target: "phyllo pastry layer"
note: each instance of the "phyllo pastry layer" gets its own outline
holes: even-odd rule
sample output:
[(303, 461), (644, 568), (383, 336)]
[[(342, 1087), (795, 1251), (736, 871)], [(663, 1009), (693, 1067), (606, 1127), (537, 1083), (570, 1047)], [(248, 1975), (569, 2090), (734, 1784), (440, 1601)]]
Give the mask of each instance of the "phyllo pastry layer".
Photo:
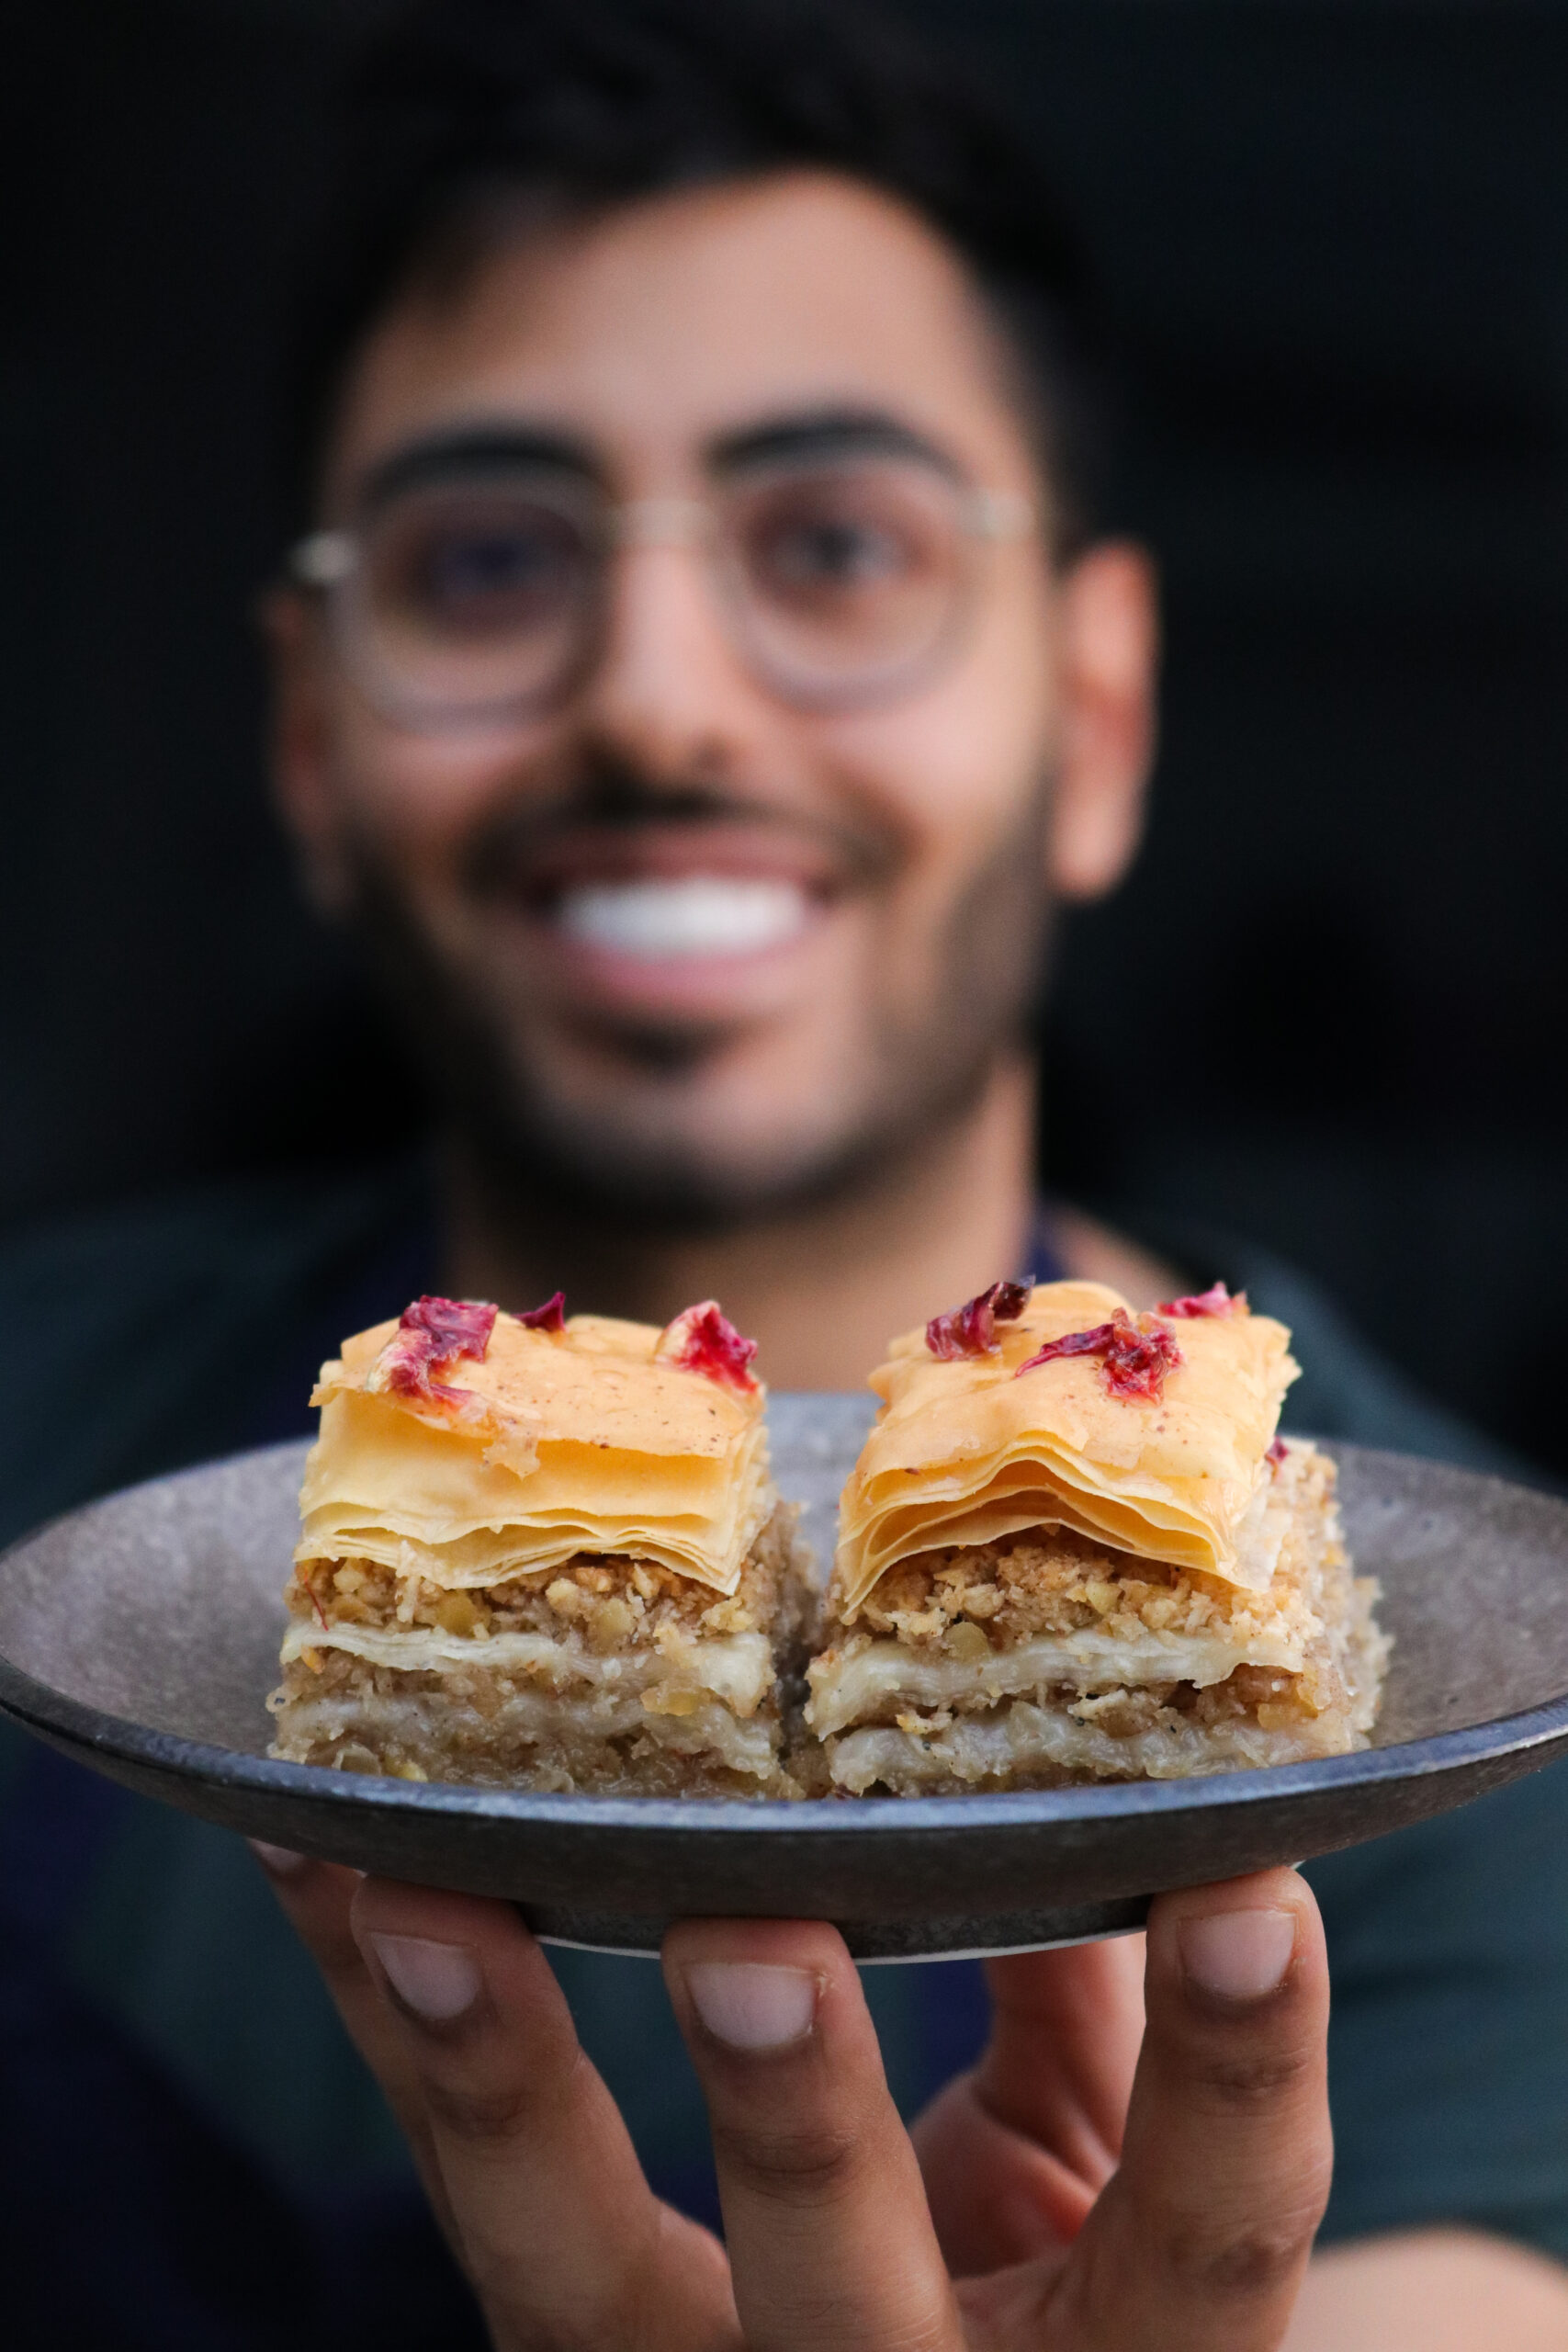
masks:
[(769, 1475), (762, 1388), (749, 1370), (752, 1351), (708, 1301), (664, 1329), (593, 1316), (563, 1317), (558, 1300), (524, 1318), (461, 1302), (423, 1299), (401, 1317), (349, 1340), (315, 1390), (321, 1430), (308, 1460), (276, 1713), (278, 1757), (406, 1777), (572, 1790), (791, 1794), (795, 1785), (783, 1763), (784, 1679), (798, 1666), (813, 1597), (808, 1561)]
[(1192, 1774), (1336, 1753), (1364, 1744), (1376, 1711), (1387, 1646), (1371, 1619), (1375, 1586), (1354, 1577), (1339, 1533), (1332, 1463), (1306, 1442), (1277, 1440), (1280, 1402), (1293, 1374), (1285, 1329), (1217, 1289), (1141, 1317), (1102, 1285), (1066, 1282), (1031, 1290), (1006, 1284), (895, 1343), (873, 1382), (885, 1405), (845, 1492), (822, 1651), (810, 1665), (806, 1724), (822, 1743), (832, 1786), (907, 1792)]

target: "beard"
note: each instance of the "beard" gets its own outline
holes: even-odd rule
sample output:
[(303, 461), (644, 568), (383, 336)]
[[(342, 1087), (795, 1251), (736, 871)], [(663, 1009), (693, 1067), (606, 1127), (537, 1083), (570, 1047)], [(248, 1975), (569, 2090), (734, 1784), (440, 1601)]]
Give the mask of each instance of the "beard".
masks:
[(741, 1149), (724, 1148), (691, 1107), (704, 1070), (730, 1041), (729, 1030), (687, 1022), (616, 1027), (614, 1050), (635, 1085), (601, 1085), (592, 1104), (570, 1099), (538, 1069), (522, 1016), (443, 955), (373, 842), (347, 843), (359, 940), (479, 1189), (507, 1223), (532, 1216), (558, 1227), (606, 1227), (629, 1239), (713, 1236), (775, 1220), (887, 1185), (976, 1106), (1000, 1064), (1028, 1049), (1047, 973), (1055, 912), (1043, 881), (1049, 794), (1042, 789), (1004, 842), (953, 900), (926, 957), (927, 982), (915, 1004), (884, 1001), (865, 1006), (852, 1085), (824, 1083), (819, 1103), (783, 1105), (776, 1131)]

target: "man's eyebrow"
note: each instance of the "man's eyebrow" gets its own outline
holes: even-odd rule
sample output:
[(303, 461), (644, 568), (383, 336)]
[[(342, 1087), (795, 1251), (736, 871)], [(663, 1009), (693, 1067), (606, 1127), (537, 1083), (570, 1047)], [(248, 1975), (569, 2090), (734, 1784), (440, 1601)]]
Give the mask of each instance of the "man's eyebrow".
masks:
[(457, 428), (424, 436), (392, 451), (370, 469), (357, 488), (359, 503), (373, 507), (413, 488), (498, 469), (537, 469), (574, 474), (596, 482), (602, 470), (588, 443), (567, 433), (546, 428), (497, 425)]
[(772, 419), (717, 437), (708, 445), (707, 460), (716, 471), (726, 473), (780, 461), (864, 454), (911, 457), (955, 476), (960, 470), (950, 451), (889, 412), (845, 407), (821, 410)]

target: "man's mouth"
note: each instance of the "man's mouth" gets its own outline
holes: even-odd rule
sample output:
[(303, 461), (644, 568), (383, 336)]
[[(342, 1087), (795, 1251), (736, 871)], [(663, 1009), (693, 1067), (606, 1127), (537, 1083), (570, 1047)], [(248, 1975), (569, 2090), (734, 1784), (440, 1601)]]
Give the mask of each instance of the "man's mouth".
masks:
[(524, 845), (508, 865), (509, 894), (552, 945), (563, 981), (574, 974), (593, 997), (694, 992), (705, 1005), (734, 985), (748, 994), (747, 973), (778, 972), (861, 879), (862, 862), (833, 838), (795, 827), (736, 819), (717, 822), (571, 823)]
[(601, 953), (650, 963), (753, 956), (779, 947), (800, 936), (813, 919), (812, 897), (799, 882), (785, 878), (693, 872), (683, 876), (630, 877), (570, 884), (557, 897), (550, 911), (554, 927), (566, 938)]
[(844, 911), (889, 870), (892, 846), (863, 831), (693, 796), (690, 808), (637, 805), (560, 808), (514, 820), (481, 844), (472, 870), (475, 889), (522, 926), (513, 934), (526, 957), (537, 1004), (591, 1023), (667, 1021), (717, 1027), (775, 1015), (808, 987)]

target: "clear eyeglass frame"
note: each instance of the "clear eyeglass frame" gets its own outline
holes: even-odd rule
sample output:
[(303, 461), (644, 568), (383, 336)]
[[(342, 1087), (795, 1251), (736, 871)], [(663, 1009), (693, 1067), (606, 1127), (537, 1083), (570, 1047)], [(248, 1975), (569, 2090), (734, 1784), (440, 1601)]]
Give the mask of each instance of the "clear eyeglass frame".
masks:
[[(434, 691), (416, 683), (388, 650), (366, 595), (367, 526), (323, 527), (303, 537), (288, 553), (287, 572), (295, 585), (321, 595), (335, 649), (347, 674), (373, 709), (394, 724), (420, 732), (484, 731), (527, 722), (562, 706), (592, 673), (601, 653), (607, 574), (617, 552), (651, 548), (684, 548), (705, 559), (718, 617), (731, 646), (758, 684), (785, 704), (809, 710), (852, 710), (897, 700), (928, 684), (960, 650), (976, 610), (986, 548), (1029, 538), (1040, 528), (1035, 503), (1018, 492), (967, 483), (930, 465), (918, 469), (929, 488), (939, 485), (966, 558), (956, 568), (944, 607), (920, 638), (889, 658), (834, 673), (781, 660), (757, 622), (756, 602), (727, 525), (726, 501), (670, 496), (611, 503), (586, 486), (551, 481), (548, 502), (575, 519), (596, 565), (574, 643), (546, 676), (528, 686), (477, 696)], [(501, 478), (536, 488), (536, 479), (521, 473)], [(830, 463), (810, 469), (812, 479), (837, 469)]]

